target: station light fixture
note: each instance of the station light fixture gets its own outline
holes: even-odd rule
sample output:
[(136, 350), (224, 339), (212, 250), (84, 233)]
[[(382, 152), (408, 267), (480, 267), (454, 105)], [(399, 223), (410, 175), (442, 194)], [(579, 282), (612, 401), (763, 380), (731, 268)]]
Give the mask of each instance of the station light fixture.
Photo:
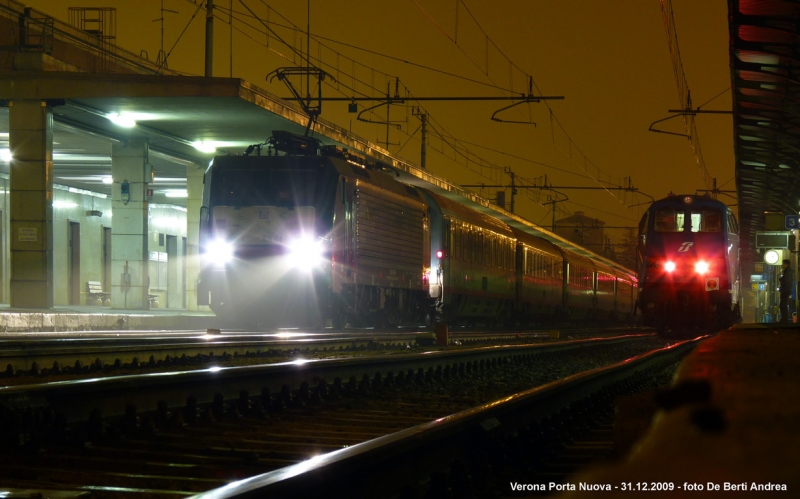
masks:
[(136, 126), (136, 121), (129, 116), (116, 113), (109, 113), (105, 117), (118, 126), (125, 128), (132, 128)]
[(2, 161), (8, 163), (12, 160), (12, 155), (10, 150), (8, 149), (0, 149), (0, 161)]
[(78, 206), (77, 203), (69, 201), (56, 200), (52, 202), (53, 209), (58, 209), (73, 208), (77, 206)]
[(185, 189), (175, 189), (173, 190), (168, 190), (164, 191), (165, 196), (169, 198), (187, 198), (188, 196), (188, 191)]
[(103, 176), (101, 179), (103, 184), (109, 185), (113, 183), (113, 180), (111, 176)]
[(197, 150), (204, 153), (212, 153), (216, 152), (216, 147), (213, 143), (205, 141), (196, 141), (191, 144)]

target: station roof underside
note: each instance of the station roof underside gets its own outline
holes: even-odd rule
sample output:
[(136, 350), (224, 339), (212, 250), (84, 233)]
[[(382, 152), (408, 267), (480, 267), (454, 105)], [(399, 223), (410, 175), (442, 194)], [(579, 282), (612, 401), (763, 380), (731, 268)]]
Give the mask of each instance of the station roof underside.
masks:
[(755, 232), (765, 230), (765, 211), (796, 215), (800, 206), (800, 77), (800, 2), (784, 0), (729, 0), (730, 30), (730, 54), (734, 120), (734, 142), (736, 161), (736, 175), (742, 243), (743, 260), (755, 262)]
[[(54, 178), (56, 182), (110, 194), (110, 187), (102, 185), (99, 172), (110, 173), (110, 144), (135, 136), (148, 137), (156, 178), (185, 182), (187, 166), (205, 167), (214, 154), (199, 152), (192, 143), (204, 141), (216, 144), (218, 154), (241, 154), (248, 145), (262, 143), (277, 129), (303, 134), (309, 118), (299, 108), (243, 80), (226, 78), (210, 78), (182, 76), (11, 71), (0, 73), (0, 99), (7, 101), (31, 99), (49, 101), (53, 106), (55, 143), (63, 133), (70, 147), (87, 151), (108, 162), (98, 161), (95, 168), (87, 167), (85, 161), (77, 160), (71, 165), (65, 154), (60, 161), (57, 154), (61, 145), (54, 145)], [(420, 185), (467, 204), (480, 211), (491, 214), (512, 225), (625, 273), (631, 271), (500, 208), (473, 193), (432, 174), (329, 122), (318, 119), (314, 126), (314, 136), (327, 144), (337, 144), (366, 154), (396, 168), (400, 181)], [(136, 120), (136, 127), (126, 129), (113, 124), (107, 117), (110, 113), (127, 114)], [(0, 114), (0, 133), (7, 121)]]

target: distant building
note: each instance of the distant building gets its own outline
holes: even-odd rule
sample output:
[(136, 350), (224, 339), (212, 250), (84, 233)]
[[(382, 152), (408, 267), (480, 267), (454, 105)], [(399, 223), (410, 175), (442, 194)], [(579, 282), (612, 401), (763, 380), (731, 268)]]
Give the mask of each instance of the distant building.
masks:
[(573, 215), (556, 221), (555, 232), (558, 235), (572, 242), (598, 254), (603, 254), (607, 244), (606, 238), (604, 236), (604, 221), (586, 216), (583, 211), (576, 211)]

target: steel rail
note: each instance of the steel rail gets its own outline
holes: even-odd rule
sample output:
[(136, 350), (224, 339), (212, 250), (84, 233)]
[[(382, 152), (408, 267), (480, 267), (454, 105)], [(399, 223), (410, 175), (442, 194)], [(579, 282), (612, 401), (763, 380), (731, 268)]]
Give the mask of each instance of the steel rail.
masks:
[(129, 405), (133, 405), (143, 410), (155, 410), (155, 400), (164, 400), (170, 408), (185, 405), (187, 394), (193, 395), (200, 404), (212, 401), (215, 395), (220, 394), (226, 399), (238, 398), (241, 389), (258, 394), (264, 387), (278, 392), (284, 385), (297, 386), (300, 382), (316, 378), (331, 380), (337, 377), (347, 379), (355, 374), (373, 376), (376, 372), (416, 370), (434, 368), (443, 364), (471, 362), (523, 355), (568, 350), (597, 345), (610, 345), (650, 337), (647, 333), (606, 338), (598, 338), (537, 344), (494, 346), (433, 351), (417, 354), (383, 355), (351, 358), (315, 359), (300, 359), (290, 362), (250, 366), (218, 367), (172, 372), (164, 372), (62, 381), (39, 384), (0, 387), (0, 405), (13, 409), (48, 407), (63, 414), (68, 422), (86, 420), (93, 409), (99, 409), (104, 416), (123, 415)]
[[(56, 361), (62, 368), (74, 365), (77, 360), (87, 366), (99, 359), (105, 364), (113, 364), (118, 358), (122, 364), (129, 363), (135, 358), (141, 363), (153, 356), (155, 360), (164, 360), (167, 355), (176, 358), (213, 352), (218, 355), (272, 350), (309, 349), (314, 350), (348, 348), (355, 348), (373, 344), (413, 344), (419, 337), (430, 335), (430, 331), (404, 331), (382, 332), (369, 331), (333, 332), (268, 332), (262, 333), (234, 332), (214, 333), (187, 331), (141, 331), (148, 336), (132, 331), (127, 331), (72, 333), (68, 336), (30, 337), (12, 337), (0, 340), (0, 370), (11, 364), (14, 372), (30, 370), (35, 362), (39, 368), (51, 368)], [(452, 341), (470, 341), (503, 340), (547, 336), (550, 331), (483, 332), (454, 332), (449, 335)], [(572, 330), (563, 330), (563, 334), (577, 334)], [(629, 329), (618, 331), (634, 332)], [(601, 331), (607, 333), (615, 330)]]
[(580, 373), (449, 416), (343, 449), (324, 454), (298, 464), (232, 483), (226, 486), (194, 496), (193, 499), (230, 499), (300, 497), (330, 496), (334, 497), (338, 486), (349, 488), (352, 497), (389, 496), (396, 495), (396, 491), (386, 490), (393, 484), (410, 483), (428, 476), (435, 471), (445, 471), (451, 461), (467, 452), (474, 435), (492, 431), (512, 432), (538, 417), (544, 417), (613, 383), (665, 360), (684, 355), (709, 336), (702, 336), (631, 358), (615, 364)]

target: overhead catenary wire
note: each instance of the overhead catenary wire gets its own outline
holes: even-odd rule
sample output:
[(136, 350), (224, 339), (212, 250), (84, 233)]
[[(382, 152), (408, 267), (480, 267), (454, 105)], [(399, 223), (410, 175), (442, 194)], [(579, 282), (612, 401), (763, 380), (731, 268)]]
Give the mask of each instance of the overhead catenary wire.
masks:
[[(459, 156), (465, 159), (464, 165), (473, 172), (485, 177), (483, 170), (485, 168), (493, 170), (501, 171), (502, 168), (481, 157), (464, 147), (457, 144), (459, 140), (446, 131), (440, 123), (439, 128), (446, 133), (441, 133), (442, 137), (448, 136), (449, 140), (443, 140), (443, 143), (449, 146), (453, 150), (454, 158), (457, 162)], [(266, 29), (280, 42), (291, 50), (296, 53), (301, 52), (289, 44), (276, 32), (261, 19), (247, 4), (240, 0), (240, 2), (250, 13), (250, 17), (257, 20)], [(309, 56), (310, 64), (318, 63), (318, 65), (331, 67), (325, 61)], [(376, 92), (381, 91), (374, 86), (356, 79), (355, 80), (364, 84), (371, 90)], [(299, 30), (294, 24), (287, 20), (286, 29)], [(361, 95), (369, 95), (353, 87), (348, 89)], [(404, 91), (407, 95), (409, 100), (413, 100), (413, 96), (404, 85)], [(470, 161), (478, 164), (479, 168), (477, 169), (470, 167)], [(397, 78), (382, 72), (379, 72), (389, 78)], [(277, 15), (286, 20), (280, 13), (272, 9)], [(447, 154), (442, 150), (437, 151), (443, 154)], [(254, 28), (251, 24), (244, 23), (250, 27)], [(276, 52), (274, 48), (269, 48), (274, 52)], [(305, 59), (305, 52), (301, 55)], [(283, 56), (284, 59), (291, 60), (287, 57)], [(432, 119), (435, 123), (435, 118), (431, 116)], [(262, 0), (262, 4), (268, 5)], [(348, 85), (341, 85), (346, 88)], [(257, 41), (251, 36), (252, 40)], [(492, 176), (486, 178), (492, 179)]]
[[(549, 103), (545, 101), (544, 104), (547, 108), (550, 116), (551, 131), (554, 146), (568, 157), (570, 161), (593, 179), (598, 185), (603, 186), (602, 177), (605, 176), (609, 179), (609, 183), (613, 184), (618, 182), (611, 182), (612, 176), (599, 168), (583, 153), (558, 119)], [(491, 38), (477, 19), (462, 0), (456, 0), (457, 9), (463, 7), (467, 12), (485, 37), (487, 46), (491, 44), (508, 63), (510, 75), (509, 80), (513, 90), (513, 69), (517, 69), (528, 80), (540, 95), (542, 92), (532, 75), (522, 69), (507, 56)], [(441, 26), (416, 0), (411, 0), (425, 15), (465, 56), (468, 60), (480, 70), (480, 65), (459, 45), (457, 37), (451, 36)], [(556, 144), (555, 135), (555, 125), (559, 128), (566, 138), (568, 146), (566, 150)], [(582, 163), (576, 161), (572, 153), (573, 147), (584, 159)], [(486, 72), (482, 71), (486, 77), (496, 85), (498, 84), (490, 77), (487, 63)], [(611, 191), (606, 192), (621, 203), (624, 202)], [(590, 170), (589, 164), (595, 169), (594, 175)]]
[[(665, 29), (680, 105), (688, 111), (692, 108), (691, 94), (685, 72), (683, 67), (671, 0), (660, 0), (662, 17)], [(700, 144), (696, 123), (695, 116), (689, 113), (683, 113), (683, 119), (686, 132), (689, 137), (692, 151), (700, 173), (707, 189), (711, 189), (711, 177), (706, 167)]]
[[(454, 160), (458, 162), (458, 157), (462, 157), (465, 161), (465, 165), (473, 172), (485, 177), (483, 170), (485, 168), (500, 171), (502, 168), (488, 160), (479, 156), (465, 147), (459, 145), (460, 140), (448, 133), (443, 133), (439, 135), (450, 137), (442, 143), (448, 146), (454, 151)], [(269, 26), (246, 4), (240, 0), (240, 3), (248, 10), (247, 14), (237, 11), (229, 13), (229, 15), (242, 15), (256, 20), (272, 33), (273, 37), (291, 49), (293, 52), (298, 53), (297, 49), (293, 47), (276, 32), (273, 27), (280, 27), (290, 30), (295, 33), (309, 34), (303, 31), (279, 12), (273, 9), (265, 1), (260, 1), (279, 17), (285, 20), (287, 24), (271, 23), (272, 27)], [(324, 60), (320, 59), (313, 60), (314, 58), (310, 57), (315, 63), (331, 70), (333, 69)], [(373, 92), (379, 91), (375, 86), (354, 77), (354, 81), (358, 81), (368, 87)], [(344, 87), (360, 95), (366, 95), (366, 92), (358, 91), (356, 87), (349, 87), (345, 84)], [(323, 45), (317, 39), (321, 37), (311, 34), (311, 38), (315, 40), (321, 48)], [(567, 173), (574, 174), (574, 172), (554, 167), (552, 168)], [(508, 90), (496, 85), (487, 85), (500, 90)], [(396, 78), (394, 76), (381, 72), (387, 78)], [(477, 163), (478, 168), (471, 167), (470, 162)], [(445, 131), (443, 124), (439, 123), (439, 128), (443, 131)], [(408, 94), (408, 98), (413, 100), (413, 96), (405, 89)], [(445, 154), (444, 150), (440, 149), (436, 151)], [(253, 26), (246, 22), (244, 23), (253, 28)], [(497, 151), (490, 148), (485, 148), (488, 150)], [(219, 9), (224, 10), (224, 6)], [(477, 82), (476, 79), (471, 81)], [(429, 111), (425, 111), (430, 115)], [(490, 176), (486, 178), (494, 178)], [(251, 39), (255, 40), (252, 36)], [(305, 56), (305, 54), (300, 55)], [(513, 157), (513, 155), (508, 156)]]
[[(203, 3), (199, 1), (196, 5), (197, 7), (190, 19), (184, 27), (180, 34), (169, 51), (160, 63), (157, 72), (159, 72), (167, 63), (169, 57), (172, 53), (189, 27), (196, 17), (202, 7)], [(162, 44), (163, 42), (163, 34), (162, 36)], [(190, 0), (190, 3), (195, 4)]]
[[(271, 27), (277, 26), (274, 21), (268, 24), (253, 12), (249, 15), (230, 9), (224, 20), (229, 23), (231, 18), (251, 29), (267, 35), (267, 43), (261, 42), (244, 30), (235, 28), (241, 33), (285, 60), (291, 62), (296, 62), (295, 56), (299, 57), (301, 62), (308, 65), (331, 69), (335, 67), (324, 61), (321, 55), (323, 46), (335, 53), (312, 36), (318, 45), (317, 56), (310, 50), (302, 51), (292, 45)], [(475, 144), (462, 141), (454, 136), (432, 116), (433, 134), (441, 140), (440, 148), (431, 147), (445, 157), (449, 157), (444, 148), (449, 148), (454, 162), (461, 164), (474, 173), (491, 180), (502, 174), (503, 168), (471, 150), (466, 144), (481, 147), (495, 153), (499, 151)], [(357, 77), (354, 72), (353, 82), (363, 86), (363, 91), (355, 86), (338, 82), (336, 87), (331, 87), (340, 92), (344, 89), (362, 96), (376, 93), (380, 95), (384, 92), (371, 83)], [(370, 67), (345, 56), (355, 64), (365, 67), (374, 75), (378, 73), (386, 80), (396, 77)], [(270, 39), (277, 41), (289, 49), (294, 57), (290, 57), (268, 44)], [(263, 30), (249, 23), (243, 17), (256, 20), (263, 26)], [(287, 19), (262, 0), (262, 4), (266, 5), (276, 16)], [(281, 25), (286, 29), (291, 29), (297, 32), (303, 31), (291, 25)], [(409, 100), (413, 100), (413, 96), (404, 85), (403, 89)], [(407, 145), (414, 136), (416, 130), (409, 135), (403, 146)], [(574, 175), (582, 176), (577, 173), (553, 167), (557, 170)], [(526, 160), (516, 155), (507, 155), (516, 159)], [(498, 90), (509, 91), (498, 85), (494, 85)], [(250, 10), (246, 3), (240, 0), (241, 5)], [(225, 7), (219, 6), (217, 10), (224, 11)], [(528, 160), (526, 161), (535, 164), (539, 162)], [(326, 80), (325, 85), (332, 86)], [(531, 199), (538, 203), (538, 199)], [(541, 164), (543, 166), (553, 166)]]

